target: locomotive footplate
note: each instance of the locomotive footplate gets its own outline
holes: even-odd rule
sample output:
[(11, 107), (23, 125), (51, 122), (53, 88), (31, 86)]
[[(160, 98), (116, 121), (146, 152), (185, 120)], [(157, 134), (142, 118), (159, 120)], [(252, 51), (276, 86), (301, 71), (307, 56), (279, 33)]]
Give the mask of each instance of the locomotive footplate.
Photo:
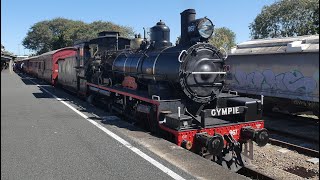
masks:
[(176, 113), (172, 114), (169, 114), (165, 116), (166, 120), (166, 125), (171, 128), (174, 129), (178, 130), (191, 128), (192, 126), (192, 117), (185, 115), (180, 115)]
[(201, 125), (201, 118), (203, 117), (199, 116), (194, 118), (190, 116), (184, 114), (179, 117), (178, 113), (173, 113), (175, 114), (169, 114), (164, 117), (166, 118), (165, 125), (168, 127), (172, 129), (178, 130), (178, 131), (182, 130), (191, 129), (196, 129), (201, 127), (201, 126), (205, 128), (209, 128), (214, 126), (228, 124), (233, 123), (230, 121), (212, 117), (206, 117), (203, 125)]

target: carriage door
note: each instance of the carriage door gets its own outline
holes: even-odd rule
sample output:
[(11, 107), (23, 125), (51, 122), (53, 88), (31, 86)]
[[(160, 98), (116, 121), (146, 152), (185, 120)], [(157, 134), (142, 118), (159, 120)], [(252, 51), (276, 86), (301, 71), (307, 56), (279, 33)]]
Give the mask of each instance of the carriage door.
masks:
[(83, 63), (83, 46), (81, 46), (77, 48), (77, 52), (76, 59), (75, 58), (77, 68), (76, 69), (77, 88), (77, 92), (81, 91), (80, 90), (80, 82), (79, 71), (80, 73), (79, 69), (81, 65), (81, 60)]
[(59, 70), (58, 59), (54, 59), (53, 62), (52, 67), (53, 65), (52, 72), (52, 84), (55, 85), (57, 81)]

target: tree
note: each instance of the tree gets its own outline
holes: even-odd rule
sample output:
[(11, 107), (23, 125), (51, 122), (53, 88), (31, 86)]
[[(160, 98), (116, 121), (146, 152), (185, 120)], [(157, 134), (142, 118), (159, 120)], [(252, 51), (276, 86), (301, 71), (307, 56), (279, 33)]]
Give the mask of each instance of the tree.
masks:
[(52, 37), (52, 35), (50, 32), (49, 28), (48, 21), (41, 21), (43, 22), (36, 23), (36, 24), (32, 26), (27, 35), (27, 37), (25, 37), (22, 43), (24, 47), (37, 51), (40, 55), (41, 52), (46, 52), (50, 50), (51, 49), (50, 45)]
[(96, 21), (95, 21), (91, 23), (90, 22), (89, 27), (92, 33), (94, 33), (94, 35), (95, 37), (97, 33), (103, 31), (116, 31), (120, 32), (120, 35), (124, 37), (132, 38), (134, 35), (134, 33), (133, 28), (125, 26), (117, 25), (110, 22)]
[(264, 6), (261, 12), (249, 26), (251, 33), (251, 37), (255, 39), (283, 37), (296, 36), (306, 35), (319, 34), (319, 0), (282, 0), (274, 3), (269, 6)]
[(118, 25), (114, 24), (110, 22), (96, 21), (92, 23), (88, 24), (81, 21), (77, 21), (61, 18), (54, 18), (56, 19), (46, 21), (42, 21), (35, 24), (31, 27), (23, 41), (23, 46), (28, 49), (34, 50), (37, 54), (41, 54), (49, 51), (73, 45), (76, 40), (85, 40), (96, 37), (97, 33), (105, 30), (114, 31), (119, 31), (123, 37), (127, 37), (132, 36), (134, 32), (133, 32), (132, 28)]
[(236, 36), (234, 32), (229, 29), (225, 27), (220, 27), (222, 28), (215, 28), (214, 33), (214, 35), (209, 39), (209, 43), (217, 47), (218, 48), (222, 47), (223, 48), (227, 50), (229, 50), (234, 46), (236, 45), (235, 40)]
[[(224, 49), (229, 50), (234, 46), (236, 45), (235, 42), (236, 35), (235, 34), (233, 31), (225, 27), (221, 27), (223, 28), (215, 28), (214, 31), (213, 36), (209, 39), (209, 43), (213, 45), (218, 48), (223, 47)], [(176, 40), (176, 44), (179, 44), (181, 37), (182, 36), (178, 36)]]

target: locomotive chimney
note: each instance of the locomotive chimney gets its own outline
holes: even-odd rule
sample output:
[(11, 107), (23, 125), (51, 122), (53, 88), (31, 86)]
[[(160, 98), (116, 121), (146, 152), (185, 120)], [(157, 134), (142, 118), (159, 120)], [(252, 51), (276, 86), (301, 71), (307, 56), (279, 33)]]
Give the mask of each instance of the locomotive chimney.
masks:
[(189, 42), (190, 40), (190, 38), (188, 36), (188, 25), (191, 21), (195, 20), (195, 13), (196, 15), (195, 9), (186, 9), (188, 10), (184, 10), (181, 14), (180, 12), (181, 16), (181, 36), (179, 44), (184, 44)]

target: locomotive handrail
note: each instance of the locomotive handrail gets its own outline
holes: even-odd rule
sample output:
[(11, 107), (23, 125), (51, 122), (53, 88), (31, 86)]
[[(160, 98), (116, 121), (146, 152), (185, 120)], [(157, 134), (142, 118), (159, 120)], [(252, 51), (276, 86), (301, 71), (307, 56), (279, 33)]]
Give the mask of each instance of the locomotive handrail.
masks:
[(183, 53), (186, 53), (187, 55), (187, 51), (186, 50), (182, 50), (179, 55), (178, 58), (178, 60), (181, 64), (182, 62), (181, 57)]
[(224, 84), (220, 83), (213, 83), (213, 85), (218, 86), (222, 86)]
[(229, 90), (228, 92), (229, 94), (234, 93), (236, 95), (238, 95), (238, 92), (236, 91)]
[(228, 55), (227, 51), (222, 47), (220, 47), (220, 51), (221, 49), (225, 52), (226, 56), (224, 59), (227, 59)]
[(223, 62), (223, 60), (219, 59), (205, 59), (207, 60), (219, 62)]
[(191, 74), (227, 74), (227, 72), (191, 72)]
[(160, 101), (160, 96), (156, 95), (152, 95), (152, 100), (156, 100)]

